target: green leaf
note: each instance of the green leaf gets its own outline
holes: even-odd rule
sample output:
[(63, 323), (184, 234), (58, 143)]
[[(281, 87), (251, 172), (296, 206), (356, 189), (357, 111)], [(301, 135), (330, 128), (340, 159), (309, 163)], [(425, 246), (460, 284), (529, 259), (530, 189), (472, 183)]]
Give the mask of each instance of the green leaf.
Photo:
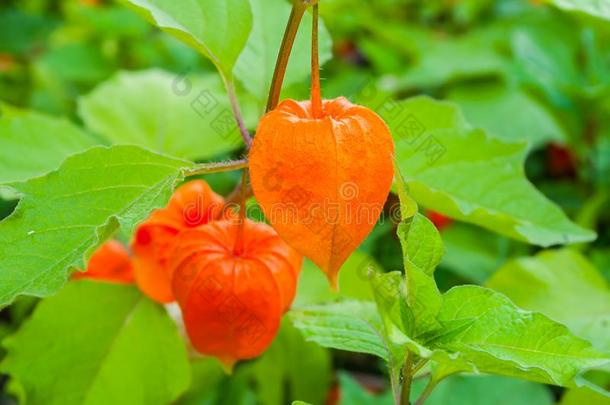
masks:
[(150, 22), (197, 50), (210, 59), (224, 77), (230, 79), (232, 75), (233, 68), (246, 43), (252, 27), (252, 13), (249, 1), (239, 0), (210, 1), (204, 0), (194, 0), (186, 2), (179, 2), (172, 0), (123, 0), (135, 10)]
[(8, 353), (0, 366), (3, 372), (8, 373), (25, 392), (28, 404), (99, 404), (118, 403), (141, 404), (168, 404), (189, 386), (190, 375), (186, 350), (175, 325), (164, 309), (143, 296), (133, 287), (81, 281), (71, 283), (59, 294), (40, 303), (32, 316), (17, 333), (3, 341)]
[(181, 76), (158, 70), (150, 70), (141, 72), (121, 72), (99, 86), (87, 96), (80, 98), (78, 104), (79, 114), (89, 129), (102, 135), (114, 143), (130, 143), (150, 148), (157, 151), (184, 158), (204, 160), (228, 152), (241, 146), (241, 138), (226, 95), (217, 76)]
[(603, 277), (581, 253), (567, 249), (553, 251), (544, 251), (533, 257), (517, 259), (508, 263), (497, 271), (488, 282), (487, 286), (506, 295), (519, 307), (543, 313), (551, 318), (568, 326), (573, 333), (590, 341), (601, 350), (610, 352), (610, 287)]
[(0, 222), (0, 306), (8, 304), (18, 295), (47, 296), (59, 291), (73, 268), (83, 266), (85, 256), (90, 253), (121, 226), (127, 234), (155, 208), (162, 206), (167, 202), (176, 183), (182, 179), (181, 169), (193, 165), (188, 162), (167, 157), (133, 146), (116, 146), (110, 148), (96, 147), (66, 159), (58, 170), (24, 183), (14, 183), (9, 185), (21, 194), (21, 200), (12, 215)]
[[(274, 0), (251, 0), (254, 21), (252, 31), (244, 50), (238, 60), (234, 72), (236, 78), (240, 80), (246, 89), (260, 100), (265, 100), (270, 87), (277, 57), (284, 32), (281, 28), (288, 20), (291, 10), (290, 2)], [(288, 86), (307, 78), (311, 72), (310, 58), (312, 15), (306, 12), (302, 20), (293, 46), (283, 85)], [(332, 41), (323, 21), (319, 23), (319, 53), (320, 65), (322, 65), (332, 57), (331, 51)]]
[(362, 387), (347, 372), (339, 372), (340, 401), (338, 405), (393, 405), (394, 403), (393, 399), (389, 391), (381, 395), (374, 395), (368, 392)]
[[(430, 31), (419, 31), (399, 33), (400, 42), (407, 43), (414, 40), (410, 36), (417, 39), (414, 45), (417, 49), (417, 60), (411, 67), (398, 77), (396, 85), (401, 89), (433, 87), (460, 80), (483, 78), (494, 76), (502, 76), (505, 72), (507, 63), (494, 47), (494, 41), (506, 33), (502, 31), (484, 28), (471, 31), (467, 34), (458, 36), (436, 35)], [(382, 22), (380, 29), (385, 30), (385, 26)], [(468, 63), (464, 63), (464, 58), (468, 58)]]
[[(554, 403), (551, 392), (543, 385), (527, 381), (497, 376), (473, 375), (455, 375), (441, 381), (426, 401), (426, 405), (491, 405), (550, 405)], [(420, 379), (413, 382), (412, 397), (414, 401), (423, 390), (425, 380)]]
[(252, 371), (257, 388), (257, 397), (260, 403), (267, 405), (282, 405), (287, 403), (289, 399), (300, 398), (314, 404), (324, 403), (332, 378), (332, 366), (329, 351), (312, 342), (306, 342), (300, 332), (294, 328), (288, 320), (284, 318), (279, 332), (272, 345), (263, 356), (256, 360), (253, 366)]
[(418, 213), (411, 218), (406, 220), (399, 224), (397, 233), (402, 246), (406, 281), (406, 300), (413, 313), (415, 324), (413, 338), (432, 331), (439, 328), (436, 316), (441, 306), (442, 299), (434, 278), (434, 271), (441, 259), (443, 252), (442, 240), (436, 228), (428, 218)]
[(577, 388), (573, 388), (565, 392), (560, 401), (558, 405), (580, 405), (584, 404), (589, 405), (606, 405), (610, 402), (609, 395), (605, 395), (589, 388), (590, 387), (581, 387)]
[(546, 2), (568, 11), (577, 11), (608, 20), (610, 20), (610, 3), (606, 0), (546, 0)]
[(290, 317), (295, 327), (300, 330), (306, 340), (314, 342), (324, 347), (356, 352), (373, 354), (388, 361), (388, 350), (381, 336), (381, 322), (374, 303), (355, 301), (344, 301), (323, 305), (307, 307), (302, 309), (295, 309), (290, 312)]
[[(518, 89), (495, 85), (482, 85), (476, 86), (470, 85), (456, 88), (448, 94), (448, 99), (458, 104), (469, 122), (476, 126), (484, 129), (493, 135), (508, 141), (528, 141), (534, 148), (550, 141), (565, 141), (567, 137), (565, 132), (557, 120), (545, 106), (527, 93)], [(509, 120), (511, 125), (506, 125)]]
[(590, 343), (571, 334), (566, 327), (551, 320), (543, 315), (522, 310), (517, 307), (505, 296), (492, 290), (476, 286), (462, 286), (451, 289), (444, 295), (443, 303), (438, 318), (443, 327), (436, 338), (429, 342), (430, 346), (458, 356), (458, 360), (451, 366), (456, 367), (462, 362), (461, 370), (510, 376), (562, 386), (575, 386), (574, 378), (587, 369), (601, 365), (610, 361), (610, 357), (604, 355), (592, 348)]
[(383, 105), (378, 109), (388, 122), (396, 143), (396, 159), (412, 195), (421, 205), (449, 216), (485, 227), (493, 231), (530, 243), (543, 246), (556, 244), (589, 241), (595, 238), (595, 234), (578, 226), (569, 220), (557, 206), (542, 195), (525, 177), (523, 164), (528, 146), (522, 143), (511, 143), (489, 137), (484, 131), (473, 129), (464, 119), (455, 105), (436, 101), (426, 97), (417, 97), (405, 101)]
[(448, 270), (470, 282), (478, 284), (482, 284), (509, 258), (513, 256), (527, 254), (528, 250), (527, 245), (516, 242), (494, 233), (465, 223), (454, 223), (443, 230), (442, 235), (445, 249), (445, 253), (440, 266)]
[(21, 114), (0, 118), (0, 183), (25, 180), (48, 172), (57, 168), (66, 157), (89, 148), (97, 143), (93, 138), (76, 126), (64, 119), (60, 119), (32, 112)]

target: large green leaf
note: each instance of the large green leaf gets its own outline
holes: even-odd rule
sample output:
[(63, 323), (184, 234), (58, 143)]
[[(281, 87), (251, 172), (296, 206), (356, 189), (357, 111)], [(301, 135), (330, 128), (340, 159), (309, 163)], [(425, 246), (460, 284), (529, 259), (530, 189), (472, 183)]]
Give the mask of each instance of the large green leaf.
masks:
[(121, 226), (127, 233), (153, 209), (164, 205), (169, 198), (174, 186), (182, 177), (182, 168), (190, 166), (189, 162), (167, 157), (133, 146), (117, 146), (109, 148), (96, 147), (66, 159), (58, 170), (24, 183), (14, 183), (9, 185), (21, 194), (21, 199), (14, 213), (0, 223), (0, 306), (10, 303), (17, 295), (47, 296), (58, 291), (64, 283), (72, 268), (76, 266), (83, 266), (84, 257), (98, 246)]
[(132, 287), (85, 281), (71, 282), (61, 293), (40, 303), (32, 316), (17, 333), (3, 341), (8, 354), (0, 366), (3, 372), (8, 373), (23, 390), (28, 404), (89, 404), (127, 403), (132, 404), (166, 404), (172, 402), (189, 385), (190, 373), (186, 350), (175, 325), (164, 309), (146, 298)]
[(459, 362), (463, 363), (462, 370), (510, 376), (563, 386), (575, 386), (574, 378), (588, 368), (599, 366), (608, 362), (610, 358), (593, 349), (590, 343), (571, 334), (566, 327), (551, 320), (543, 315), (522, 310), (517, 307), (505, 296), (492, 290), (476, 286), (463, 286), (453, 288), (444, 295), (443, 305), (439, 313), (438, 319), (443, 326), (443, 330), (429, 344), (433, 347), (458, 355), (458, 359), (451, 367), (460, 367)]
[(242, 0), (226, 0), (220, 1), (198, 0), (185, 1), (165, 0), (123, 0), (152, 23), (194, 48), (210, 59), (225, 78), (230, 78), (235, 64), (246, 43), (252, 27), (252, 15), (250, 2)]
[(562, 243), (589, 241), (595, 237), (595, 233), (584, 229), (571, 222), (557, 206), (542, 195), (525, 177), (523, 166), (527, 148), (525, 143), (511, 143), (490, 137), (482, 130), (474, 129), (466, 122), (456, 106), (450, 103), (436, 101), (426, 97), (416, 97), (402, 102), (378, 104), (378, 100), (368, 99), (386, 119), (392, 131), (396, 144), (396, 159), (412, 196), (424, 206), (452, 217), (476, 224), (505, 235), (534, 244), (545, 246)]
[[(265, 100), (270, 87), (277, 57), (284, 32), (281, 24), (287, 21), (291, 10), (289, 2), (282, 0), (251, 0), (254, 19), (253, 28), (245, 48), (236, 64), (234, 74), (243, 84), (245, 88), (260, 100)], [(286, 86), (307, 78), (311, 70), (310, 63), (311, 33), (312, 18), (310, 13), (305, 13), (294, 43), (284, 82)], [(331, 38), (325, 26), (321, 20), (319, 30), (319, 57), (321, 65), (331, 58)]]
[(415, 216), (402, 222), (399, 226), (397, 232), (402, 246), (406, 281), (406, 299), (415, 319), (415, 329), (412, 336), (418, 336), (436, 329), (439, 327), (436, 316), (441, 306), (442, 299), (434, 278), (434, 271), (441, 259), (443, 252), (442, 240), (437, 230), (430, 220), (417, 212)]
[(87, 149), (97, 143), (92, 137), (65, 119), (60, 119), (32, 112), (0, 118), (0, 183), (25, 180), (56, 169), (67, 156)]
[[(528, 141), (535, 147), (552, 140), (561, 142), (567, 138), (564, 129), (560, 126), (558, 121), (545, 106), (527, 93), (518, 89), (495, 85), (460, 86), (449, 93), (448, 99), (457, 103), (461, 108), (469, 122), (488, 131), (493, 135), (509, 141), (519, 140)], [(509, 120), (510, 125), (506, 125)]]
[(89, 129), (100, 134), (115, 143), (129, 143), (147, 147), (157, 151), (191, 159), (207, 159), (241, 146), (241, 138), (230, 108), (228, 99), (217, 76), (211, 75), (201, 77), (176, 75), (159, 70), (149, 70), (141, 72), (121, 72), (95, 89), (92, 93), (79, 99), (79, 114)]
[(586, 13), (590, 15), (608, 20), (610, 20), (610, 2), (607, 0), (546, 0), (546, 2), (553, 4), (558, 7), (570, 11), (577, 11)]
[(306, 340), (315, 342), (324, 347), (342, 350), (373, 354), (388, 361), (388, 351), (381, 334), (381, 322), (374, 303), (357, 301), (344, 301), (323, 305), (307, 307), (302, 309), (295, 309), (290, 312), (290, 316), (296, 328), (300, 330)]
[(557, 321), (565, 324), (576, 334), (593, 342), (598, 348), (610, 352), (610, 288), (604, 278), (589, 262), (585, 257), (575, 251), (566, 249), (555, 251), (544, 251), (534, 257), (517, 259), (508, 263), (497, 271), (488, 282), (488, 286), (506, 295), (520, 307), (542, 313)]
[[(426, 401), (426, 405), (491, 405), (550, 405), (554, 403), (551, 391), (543, 385), (527, 381), (498, 376), (480, 375), (456, 375), (445, 379), (437, 386)], [(414, 381), (411, 398), (415, 400), (423, 390), (425, 380), (421, 379)]]
[(252, 371), (257, 388), (257, 397), (260, 403), (267, 405), (284, 405), (290, 400), (298, 398), (314, 404), (323, 403), (331, 383), (332, 373), (331, 357), (329, 351), (312, 342), (306, 342), (301, 333), (292, 326), (288, 319), (284, 319), (280, 330), (271, 347), (253, 364)]

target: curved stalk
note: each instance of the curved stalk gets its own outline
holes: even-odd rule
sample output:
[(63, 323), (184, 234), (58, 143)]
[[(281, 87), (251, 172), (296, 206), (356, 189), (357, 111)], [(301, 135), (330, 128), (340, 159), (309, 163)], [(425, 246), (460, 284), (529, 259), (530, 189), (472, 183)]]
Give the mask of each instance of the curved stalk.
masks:
[(280, 94), (290, 55), (299, 26), (308, 4), (300, 0), (294, 1), (293, 6), (286, 28), (277, 59), (273, 77), (270, 89), (266, 108), (266, 112), (273, 110), (279, 102)]
[(219, 162), (209, 163), (196, 164), (193, 168), (187, 169), (183, 171), (184, 176), (186, 177), (204, 174), (209, 174), (242, 169), (248, 167), (248, 161), (245, 159), (234, 161)]

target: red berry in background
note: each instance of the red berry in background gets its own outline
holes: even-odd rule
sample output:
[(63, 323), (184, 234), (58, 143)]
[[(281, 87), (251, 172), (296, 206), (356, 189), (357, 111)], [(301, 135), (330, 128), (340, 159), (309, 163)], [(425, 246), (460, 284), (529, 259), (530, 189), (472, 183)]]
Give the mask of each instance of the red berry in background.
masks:
[(85, 272), (75, 272), (72, 279), (89, 279), (124, 284), (129, 284), (134, 282), (134, 278), (131, 260), (128, 250), (124, 245), (115, 240), (110, 240), (102, 245), (99, 249), (92, 254), (87, 265)]
[(435, 226), (439, 231), (441, 231), (453, 223), (453, 219), (435, 211), (428, 211), (427, 210), (426, 215), (428, 218)]
[(203, 354), (215, 356), (229, 369), (238, 360), (257, 357), (266, 350), (277, 333), (282, 316), (292, 303), (296, 292), (296, 285), (303, 258), (286, 244), (269, 225), (245, 220), (242, 227), (234, 221), (223, 220), (180, 233), (172, 249), (170, 267), (173, 274), (173, 289), (176, 299), (182, 310), (186, 330), (195, 349)]
[(149, 218), (137, 228), (131, 246), (134, 256), (134, 268), (136, 281), (140, 289), (153, 300), (163, 303), (172, 302), (174, 298), (171, 288), (171, 275), (167, 268), (168, 256), (171, 245), (176, 237), (181, 231), (205, 224), (219, 217), (224, 205), (224, 199), (212, 191), (208, 184), (202, 180), (196, 180), (186, 183), (177, 189), (165, 208), (154, 211)]
[(566, 146), (554, 143), (552, 143), (547, 146), (546, 153), (547, 167), (551, 176), (556, 177), (571, 177), (575, 175), (576, 171), (576, 159), (573, 153)]

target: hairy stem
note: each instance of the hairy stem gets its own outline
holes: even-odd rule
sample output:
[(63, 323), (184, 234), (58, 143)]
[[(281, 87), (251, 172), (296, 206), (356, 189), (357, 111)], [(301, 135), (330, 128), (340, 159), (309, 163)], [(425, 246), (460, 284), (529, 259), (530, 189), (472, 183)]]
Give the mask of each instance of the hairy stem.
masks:
[(400, 397), (400, 405), (410, 405), (410, 397), (412, 381), (413, 373), (412, 369), (413, 367), (413, 354), (409, 352), (406, 359), (402, 369), (402, 385)]
[(313, 6), (312, 40), (311, 53), (311, 98), (312, 114), (314, 118), (319, 118), (322, 114), (322, 106), (320, 84), (318, 41), (318, 23), (319, 19), (318, 14), (318, 3)]
[(286, 28), (277, 59), (269, 94), (266, 109), (267, 112), (273, 110), (279, 102), (280, 94), (290, 55), (299, 26), (308, 4), (300, 0), (294, 0), (293, 6)]
[(226, 81), (226, 87), (230, 102), (233, 114), (237, 123), (240, 133), (245, 144), (247, 149), (251, 148), (252, 139), (248, 130), (244, 122), (239, 105), (234, 85), (232, 81)]
[(248, 162), (245, 158), (240, 160), (222, 162), (206, 163), (198, 164), (193, 167), (189, 169), (185, 169), (183, 173), (185, 177), (204, 174), (208, 174), (229, 171), (242, 169), (248, 167)]

